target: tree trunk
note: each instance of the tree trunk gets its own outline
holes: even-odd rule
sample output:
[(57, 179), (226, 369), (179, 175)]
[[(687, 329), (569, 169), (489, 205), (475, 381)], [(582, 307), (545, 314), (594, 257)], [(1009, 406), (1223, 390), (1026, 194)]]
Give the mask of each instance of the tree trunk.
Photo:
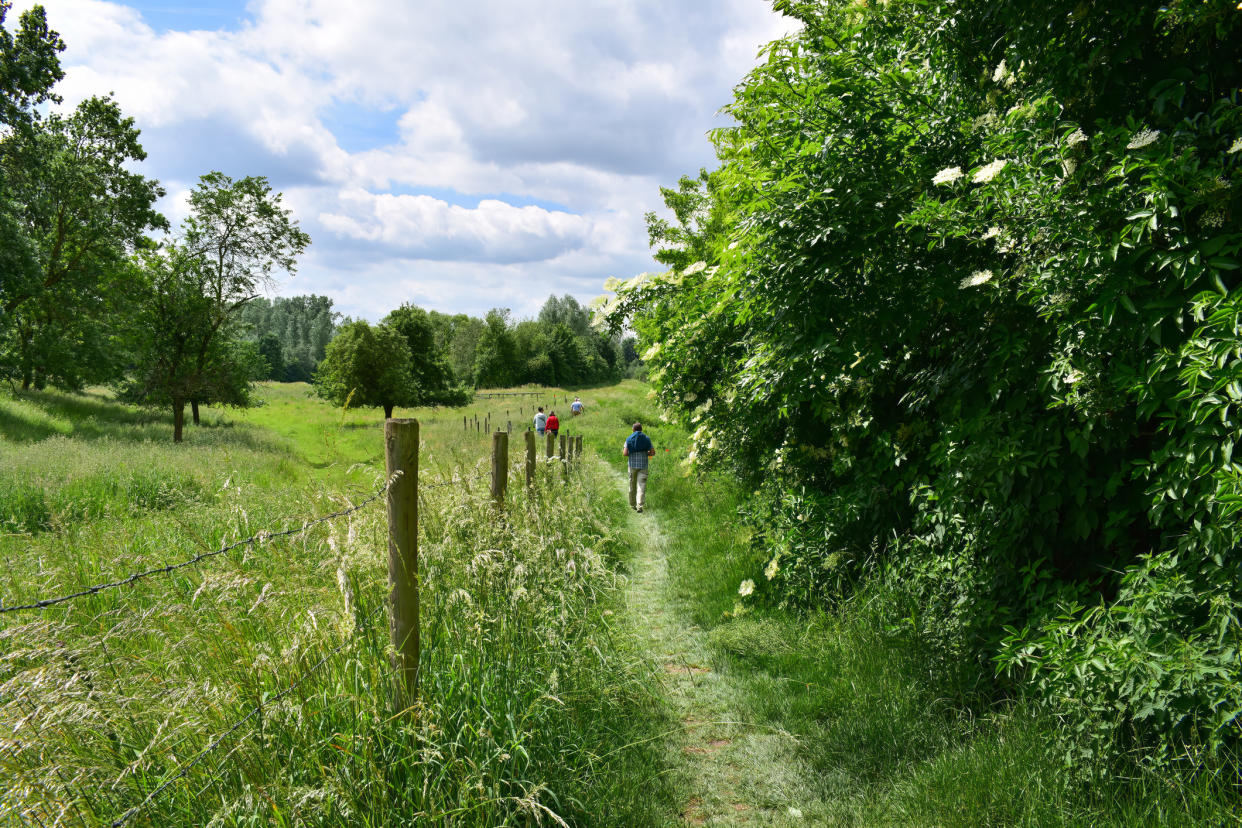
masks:
[(185, 405), (185, 400), (174, 400), (173, 405), (174, 429), (174, 434), (173, 438), (175, 443), (181, 443), (184, 423)]
[(200, 425), (200, 419), (199, 404), (197, 400), (191, 400), (192, 419), (194, 425)]
[(24, 371), (23, 373), (21, 389), (24, 391), (30, 390), (33, 378), (29, 371)]
[(392, 418), (394, 406), (389, 404), (384, 404), (385, 418), (390, 419)]

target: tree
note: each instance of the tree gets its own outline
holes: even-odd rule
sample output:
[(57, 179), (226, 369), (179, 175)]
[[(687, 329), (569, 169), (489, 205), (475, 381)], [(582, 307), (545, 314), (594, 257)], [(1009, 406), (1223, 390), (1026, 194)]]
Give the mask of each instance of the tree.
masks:
[(258, 341), (257, 345), (259, 354), (263, 357), (266, 367), (264, 378), (278, 381), (283, 380), (285, 368), (283, 359), (282, 346), (280, 341), (275, 334), (270, 332), (264, 334)]
[[(222, 328), (245, 304), (258, 297), (259, 289), (270, 286), (276, 273), (296, 273), (296, 259), (310, 243), (309, 237), (281, 204), (281, 194), (273, 192), (265, 177), (251, 176), (236, 180), (216, 170), (203, 176), (189, 197), (190, 213), (183, 226), (181, 243), (186, 253), (199, 261), (194, 271), (202, 279), (201, 290), (211, 303), (209, 317), (200, 335), (196, 356), (200, 370), (205, 371), (214, 339)], [(216, 401), (204, 388), (204, 393), (192, 395), (191, 402), (194, 422), (199, 423), (199, 404)]]
[(106, 380), (117, 367), (115, 357), (97, 345), (111, 335), (110, 326), (118, 317), (112, 311), (125, 304), (129, 286), (123, 277), (132, 271), (122, 265), (127, 253), (149, 230), (167, 226), (153, 206), (164, 191), (157, 183), (129, 169), (145, 157), (135, 125), (110, 98), (89, 98), (68, 116), (54, 115), (6, 138), (0, 160), (8, 200), (2, 221), (13, 243), (3, 290), (3, 328), (0, 332), (0, 370), (18, 378), (25, 389), (49, 381), (75, 387), (86, 381)]
[(459, 403), (462, 394), (453, 385), (452, 373), (443, 352), (437, 343), (435, 327), (426, 311), (413, 305), (404, 304), (384, 318), (382, 324), (395, 330), (405, 338), (411, 355), (410, 369), (413, 382), (413, 405), (422, 406)]
[(186, 404), (196, 397), (241, 407), (249, 406), (251, 381), (264, 363), (256, 346), (232, 335), (230, 330), (214, 333), (204, 347), (204, 335), (216, 317), (212, 298), (202, 293), (203, 275), (197, 271), (202, 260), (172, 242), (161, 248), (151, 247), (140, 252), (133, 264), (140, 289), (134, 298), (137, 310), (127, 349), (134, 365), (129, 375), (120, 385), (120, 397), (135, 403), (172, 409), (174, 442), (182, 442)]
[(516, 383), (518, 365), (516, 347), (512, 332), (509, 328), (509, 309), (493, 309), (487, 314), (475, 353), (474, 372), (476, 387), (506, 387)]
[(363, 319), (346, 324), (328, 345), (326, 358), (316, 370), (314, 382), (318, 395), (341, 407), (383, 407), (385, 418), (391, 418), (395, 406), (412, 406), (415, 402), (414, 379), (411, 372), (412, 357), (407, 340), (397, 331), (384, 325), (372, 327)]
[(0, 125), (12, 129), (27, 126), (36, 119), (34, 108), (43, 102), (60, 100), (51, 91), (52, 86), (62, 78), (64, 73), (59, 64), (58, 54), (66, 48), (58, 34), (48, 27), (45, 10), (42, 6), (35, 5), (21, 15), (16, 36), (3, 25), (12, 6), (11, 0), (0, 0)]

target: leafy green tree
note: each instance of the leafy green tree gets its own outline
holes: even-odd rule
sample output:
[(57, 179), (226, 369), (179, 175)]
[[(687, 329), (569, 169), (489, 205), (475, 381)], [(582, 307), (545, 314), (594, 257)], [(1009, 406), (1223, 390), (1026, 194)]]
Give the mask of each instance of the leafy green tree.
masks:
[(395, 407), (416, 405), (414, 378), (411, 371), (412, 359), (407, 341), (398, 331), (384, 325), (372, 327), (364, 319), (344, 325), (336, 337), (328, 344), (326, 357), (315, 372), (316, 393), (335, 404), (345, 407), (383, 407), (385, 418), (391, 418)]
[(17, 31), (12, 33), (4, 25), (12, 6), (11, 0), (0, 0), (0, 125), (13, 129), (28, 126), (36, 120), (35, 107), (45, 102), (60, 100), (50, 89), (64, 76), (57, 56), (65, 47), (58, 34), (49, 28), (44, 8), (38, 4), (21, 14)]
[(460, 404), (463, 392), (454, 385), (452, 374), (444, 354), (437, 343), (435, 327), (426, 311), (413, 305), (404, 304), (384, 318), (382, 324), (395, 330), (405, 338), (412, 356), (411, 371), (414, 387), (414, 405), (423, 406), (450, 404)]
[(699, 261), (713, 263), (720, 248), (720, 240), (729, 227), (727, 206), (721, 196), (721, 176), (719, 172), (709, 172), (703, 168), (696, 179), (685, 175), (679, 179), (677, 188), (659, 188), (664, 202), (673, 215), (672, 223), (652, 212), (645, 215), (650, 246), (656, 249), (654, 257), (658, 262), (677, 270), (682, 270)]
[(126, 255), (147, 231), (167, 226), (153, 205), (164, 193), (157, 183), (130, 169), (145, 157), (133, 119), (124, 117), (114, 100), (90, 97), (68, 116), (54, 115), (6, 138), (0, 160), (7, 197), (8, 231), (13, 235), (16, 266), (5, 275), (0, 369), (19, 379), (24, 389), (50, 381), (71, 387), (110, 378), (117, 368), (116, 356), (105, 344), (128, 293)]
[(509, 326), (509, 309), (493, 309), (487, 314), (475, 353), (474, 374), (476, 387), (506, 387), (515, 384), (518, 379), (517, 371), (519, 366), (515, 341)]
[(256, 341), (261, 341), (268, 335), (275, 337), (280, 344), (282, 372), (271, 379), (289, 382), (309, 382), (317, 365), (325, 356), (326, 346), (336, 331), (340, 315), (332, 310), (332, 300), (325, 296), (310, 295), (269, 299), (260, 296), (243, 305), (237, 312), (238, 323), (247, 328)]
[[(203, 175), (189, 197), (190, 213), (183, 225), (181, 246), (200, 263), (193, 271), (201, 277), (201, 291), (211, 302), (211, 316), (200, 335), (197, 357), (201, 369), (205, 370), (214, 338), (245, 304), (257, 298), (261, 289), (270, 286), (278, 273), (295, 274), (297, 258), (311, 242), (281, 201), (281, 194), (273, 192), (265, 177), (250, 176), (236, 180), (218, 171)], [(194, 423), (199, 423), (199, 405), (218, 401), (204, 389), (204, 394), (195, 394), (191, 399)]]
[(279, 338), (274, 334), (269, 332), (264, 334), (258, 341), (257, 345), (259, 353), (265, 361), (266, 367), (263, 378), (280, 381), (284, 379), (285, 368), (283, 358), (283, 349)]
[(204, 343), (205, 332), (211, 329), (215, 319), (214, 299), (203, 292), (204, 276), (199, 270), (202, 261), (185, 248), (172, 244), (141, 251), (134, 270), (142, 277), (134, 282), (138, 290), (134, 297), (136, 310), (126, 349), (134, 366), (119, 387), (121, 398), (141, 404), (172, 409), (174, 442), (182, 442), (186, 406), (193, 398), (209, 399), (221, 405), (249, 406), (251, 382), (263, 366), (263, 359), (256, 346), (218, 328)]

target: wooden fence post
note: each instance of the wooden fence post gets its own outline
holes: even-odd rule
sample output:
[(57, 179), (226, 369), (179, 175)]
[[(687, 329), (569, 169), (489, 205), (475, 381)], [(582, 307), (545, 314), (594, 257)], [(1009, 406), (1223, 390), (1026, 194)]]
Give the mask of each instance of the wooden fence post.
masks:
[(546, 457), (551, 458), (554, 453), (554, 446), (555, 436), (550, 432), (546, 432)]
[(398, 701), (398, 708), (404, 710), (415, 704), (418, 693), (418, 668), (420, 647), (417, 534), (418, 530), (418, 474), (419, 424), (416, 419), (387, 419), (385, 425), (386, 470), (390, 480), (396, 472), (402, 472), (392, 483), (387, 493), (388, 542), (389, 546), (390, 622), (394, 667), (400, 679), (401, 696)]
[(492, 495), (498, 509), (503, 508), (509, 468), (508, 447), (508, 435), (500, 431), (493, 433), (491, 467), (491, 485)]
[(565, 476), (568, 476), (568, 465), (566, 453), (566, 435), (559, 435), (559, 448), (558, 459), (560, 460)]
[(575, 439), (576, 440), (575, 457), (581, 458), (580, 457), (583, 447), (583, 439), (582, 435), (578, 435)]
[(526, 456), (525, 466), (526, 480), (528, 487), (533, 487), (535, 479), (536, 461), (536, 449), (535, 432), (528, 430), (525, 434)]

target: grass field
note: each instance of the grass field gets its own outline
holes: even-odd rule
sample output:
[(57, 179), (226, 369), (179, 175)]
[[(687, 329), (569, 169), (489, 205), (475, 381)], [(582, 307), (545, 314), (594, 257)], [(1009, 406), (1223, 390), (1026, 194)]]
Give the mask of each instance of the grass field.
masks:
[[(1095, 826), (1239, 824), (1229, 780), (1131, 773), (1087, 786), (1065, 774), (1038, 713), (1019, 702), (989, 703), (938, 680), (921, 645), (885, 623), (884, 595), (872, 590), (829, 612), (794, 614), (739, 597), (740, 581), (761, 576), (765, 561), (737, 513), (745, 498), (727, 480), (687, 473), (685, 432), (661, 422), (643, 384), (630, 382), (583, 392), (587, 416), (563, 419), (563, 433), (584, 435), (587, 455), (567, 480), (559, 464), (542, 460), (534, 492), (523, 487), (522, 437), (534, 403), (566, 410), (564, 391), (479, 401), (463, 411), (398, 411), (421, 421), (422, 696), (418, 709), (400, 714), (391, 680), (386, 619), (386, 529), (381, 502), (309, 530), (43, 610), (0, 615), (0, 825), (110, 825), (116, 821), (153, 826), (505, 825), (646, 826), (735, 823), (695, 805), (692, 745), (678, 741), (685, 721), (723, 715), (736, 744), (721, 777), (776, 780), (790, 789), (766, 792), (780, 815), (795, 790), (801, 816), (780, 823), (861, 826), (1091, 825)], [(383, 485), (382, 418), (377, 410), (341, 411), (311, 397), (303, 384), (263, 386), (263, 405), (247, 411), (207, 411), (182, 445), (172, 445), (168, 418), (117, 404), (104, 393), (0, 396), (0, 601), (10, 607), (191, 557), (263, 530), (280, 530), (361, 502)], [(625, 599), (632, 552), (642, 547), (658, 534), (668, 576), (646, 602), (703, 643), (717, 709), (698, 711), (695, 684), (671, 685), (663, 661)], [(621, 441), (641, 419), (657, 445), (646, 515), (628, 517), (619, 489)], [(496, 519), (487, 490), (489, 438), (474, 417), (499, 428), (513, 422), (511, 486), (503, 522)], [(780, 734), (793, 757), (742, 749), (750, 732)]]
[[(534, 397), (482, 401), (464, 411), (397, 412), (421, 419), (422, 697), (413, 714), (396, 715), (386, 649), (386, 533), (381, 502), (332, 523), (47, 609), (0, 615), (0, 825), (102, 825), (126, 816), (133, 825), (351, 825), (656, 824), (667, 809), (667, 784), (651, 734), (662, 725), (653, 682), (625, 634), (611, 625), (627, 544), (611, 472), (597, 461), (582, 462), (567, 481), (556, 464), (541, 463), (539, 486), (528, 497), (516, 465), (504, 522), (497, 520), (486, 493), (490, 438), (472, 425), (475, 415), (521, 432)], [(184, 559), (263, 530), (281, 530), (363, 500), (382, 485), (382, 415), (373, 409), (342, 412), (310, 397), (304, 385), (269, 385), (260, 392), (265, 405), (248, 411), (207, 411), (182, 445), (173, 445), (167, 417), (118, 405), (105, 394), (70, 395), (51, 392), (0, 398), (0, 561), (0, 598), (10, 607)], [(466, 482), (432, 489), (425, 484), (454, 479)]]

